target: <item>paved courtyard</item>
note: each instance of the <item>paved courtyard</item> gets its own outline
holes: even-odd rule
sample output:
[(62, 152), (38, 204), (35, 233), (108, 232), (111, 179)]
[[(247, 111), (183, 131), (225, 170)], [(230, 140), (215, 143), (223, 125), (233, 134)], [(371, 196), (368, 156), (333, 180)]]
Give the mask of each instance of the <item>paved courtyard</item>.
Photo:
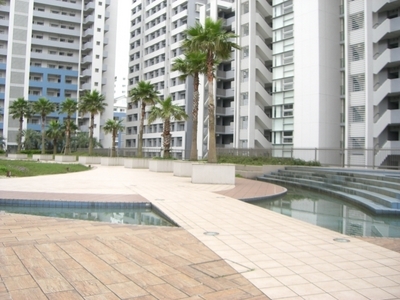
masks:
[[(237, 186), (192, 184), (189, 178), (178, 178), (169, 173), (155, 173), (144, 170), (100, 166), (86, 172), (27, 178), (6, 178), (0, 180), (0, 198), (79, 201), (136, 202), (150, 201), (177, 223), (179, 228), (120, 225), (12, 214), (0, 214), (0, 299), (400, 299), (400, 253), (354, 237), (349, 237), (284, 216), (237, 200), (281, 191), (278, 187), (265, 183), (237, 179)], [(349, 238), (349, 243), (335, 243), (334, 238)], [(216, 232), (215, 236), (205, 235), (204, 232)]]

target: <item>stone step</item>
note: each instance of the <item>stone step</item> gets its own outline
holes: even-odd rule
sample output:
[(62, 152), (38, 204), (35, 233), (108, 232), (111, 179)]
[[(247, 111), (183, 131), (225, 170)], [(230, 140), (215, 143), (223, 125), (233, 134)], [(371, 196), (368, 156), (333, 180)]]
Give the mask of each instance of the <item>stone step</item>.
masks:
[(399, 186), (394, 183), (385, 184), (385, 182), (378, 181), (367, 179), (360, 179), (354, 180), (354, 178), (349, 178), (344, 176), (334, 175), (327, 175), (313, 174), (309, 172), (295, 172), (291, 171), (281, 170), (282, 171), (272, 173), (273, 175), (281, 177), (290, 178), (301, 178), (305, 179), (312, 180), (334, 184), (344, 185), (348, 187), (364, 190), (366, 190), (377, 193), (400, 200), (400, 193)]
[(396, 183), (400, 184), (400, 173), (397, 171), (392, 171), (384, 170), (386, 171), (376, 170), (353, 169), (333, 168), (310, 167), (294, 166), (286, 166), (285, 170), (305, 172), (316, 174), (334, 174), (351, 178), (363, 178), (380, 181), (384, 181)]
[[(330, 187), (325, 187), (319, 184), (315, 185), (309, 184), (305, 184), (305, 182), (302, 182), (280, 179), (273, 176), (263, 176), (258, 178), (258, 180), (283, 185), (288, 185), (295, 186), (301, 188), (305, 188), (314, 190), (336, 196), (346, 200), (352, 203), (363, 207), (371, 211), (376, 214), (395, 215), (400, 215), (400, 208), (390, 208), (378, 203), (371, 200), (358, 195), (352, 194), (338, 190), (334, 190)], [(312, 181), (309, 182), (312, 183)]]

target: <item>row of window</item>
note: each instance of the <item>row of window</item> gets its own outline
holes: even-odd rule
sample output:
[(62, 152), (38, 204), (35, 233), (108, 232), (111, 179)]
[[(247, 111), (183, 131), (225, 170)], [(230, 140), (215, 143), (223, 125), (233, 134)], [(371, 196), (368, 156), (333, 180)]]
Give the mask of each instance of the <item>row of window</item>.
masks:
[[(57, 28), (73, 30), (75, 30), (75, 26), (74, 24), (60, 23), (55, 23), (51, 22), (50, 25), (50, 27)], [(44, 21), (40, 20), (35, 20), (34, 19), (33, 24), (44, 26), (46, 24), (48, 24)]]

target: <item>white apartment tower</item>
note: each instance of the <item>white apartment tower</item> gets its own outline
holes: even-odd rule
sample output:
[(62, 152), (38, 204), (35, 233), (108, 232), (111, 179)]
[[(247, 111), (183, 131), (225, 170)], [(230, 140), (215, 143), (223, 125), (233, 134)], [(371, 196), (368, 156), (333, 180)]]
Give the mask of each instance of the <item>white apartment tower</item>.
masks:
[[(36, 101), (39, 97), (44, 97), (55, 103), (59, 104), (67, 98), (79, 100), (80, 94), (86, 90), (97, 90), (104, 94), (108, 102), (109, 107), (101, 116), (97, 116), (96, 121), (95, 135), (102, 143), (106, 147), (110, 146), (111, 138), (106, 139), (101, 131), (101, 125), (107, 119), (112, 118), (113, 110), (114, 75), (116, 15), (116, 1), (72, 0), (7, 0), (5, 4), (0, 6), (0, 122), (1, 126), (0, 131), (5, 138), (9, 148), (15, 147), (19, 122), (8, 114), (8, 106), (20, 96), (30, 101)], [(30, 120), (25, 120), (24, 128), (40, 130), (39, 117), (34, 115)], [(81, 131), (87, 131), (89, 119), (85, 116), (79, 118), (78, 123)], [(48, 116), (48, 120), (52, 119), (62, 121), (65, 116), (55, 112)]]
[[(215, 87), (217, 148), (232, 148), (266, 149), (276, 156), (286, 156), (319, 161), (325, 164), (352, 166), (399, 164), (393, 149), (400, 149), (399, 72), (400, 0), (230, 0), (199, 1), (179, 0), (137, 0), (132, 3), (130, 68), (129, 85), (131, 89), (138, 80), (149, 80), (157, 86), (163, 96), (170, 95), (191, 113), (192, 88), (190, 78), (184, 82), (180, 81), (177, 72), (169, 72), (174, 58), (181, 54), (180, 43), (183, 37), (183, 31), (197, 21), (202, 22), (207, 16), (224, 19), (226, 29), (234, 32), (239, 36), (236, 42), (243, 48), (239, 51), (233, 51), (231, 58), (218, 66)], [(200, 96), (198, 144), (200, 157), (207, 156), (207, 94), (206, 81), (203, 77)], [(179, 122), (173, 126), (174, 149), (180, 151), (188, 158), (190, 123)], [(128, 111), (128, 127), (126, 147), (136, 147), (139, 109), (131, 107)], [(161, 124), (146, 126), (145, 135), (145, 147), (161, 147)]]

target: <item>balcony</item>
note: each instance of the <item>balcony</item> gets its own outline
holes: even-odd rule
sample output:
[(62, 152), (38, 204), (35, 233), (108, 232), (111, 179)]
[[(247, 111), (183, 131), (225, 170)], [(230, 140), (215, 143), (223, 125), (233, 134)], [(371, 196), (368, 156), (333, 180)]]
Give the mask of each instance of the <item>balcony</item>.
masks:
[(400, 79), (386, 79), (384, 83), (377, 88), (374, 93), (374, 105), (379, 105), (379, 104), (387, 95), (394, 94), (400, 94)]
[(216, 92), (216, 96), (219, 97), (234, 97), (234, 89), (219, 89), (217, 88)]
[(86, 12), (93, 12), (95, 9), (95, 3), (91, 1), (90, 3), (89, 1), (89, 3), (85, 5), (84, 10)]
[(400, 62), (400, 48), (397, 48), (393, 49), (387, 49), (382, 53), (374, 60), (373, 67), (374, 74), (378, 74), (383, 68), (390, 67), (391, 64)]
[(380, 24), (376, 24), (374, 27), (373, 32), (373, 42), (377, 44), (380, 40), (385, 39), (391, 38), (396, 36), (400, 30), (400, 17), (399, 17), (391, 19), (387, 19)]
[(388, 125), (395, 124), (400, 124), (400, 110), (398, 109), (396, 110), (386, 110), (382, 116), (379, 119), (373, 126), (373, 130), (374, 138), (378, 138), (381, 133), (385, 130)]
[(85, 17), (83, 22), (85, 25), (89, 25), (94, 23), (94, 19), (93, 15), (87, 15), (89, 16)]

